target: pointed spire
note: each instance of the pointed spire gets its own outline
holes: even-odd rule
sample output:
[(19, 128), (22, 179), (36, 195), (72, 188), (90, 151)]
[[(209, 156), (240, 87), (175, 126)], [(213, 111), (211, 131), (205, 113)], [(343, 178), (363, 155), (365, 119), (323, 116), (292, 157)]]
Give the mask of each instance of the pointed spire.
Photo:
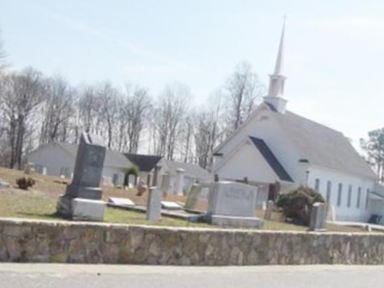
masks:
[(284, 16), (283, 25), (281, 35), (278, 52), (275, 65), (274, 75), (280, 75), (282, 71), (282, 67), (284, 58), (284, 40), (285, 28), (286, 16)]
[(270, 75), (269, 90), (267, 96), (264, 97), (264, 102), (265, 102), (273, 106), (275, 110), (283, 114), (285, 111), (287, 101), (281, 97), (284, 95), (284, 86), (286, 77), (282, 75), (283, 62), (284, 50), (284, 45), (285, 23), (286, 17), (284, 17), (283, 25), (281, 35), (278, 52), (275, 65), (274, 73)]

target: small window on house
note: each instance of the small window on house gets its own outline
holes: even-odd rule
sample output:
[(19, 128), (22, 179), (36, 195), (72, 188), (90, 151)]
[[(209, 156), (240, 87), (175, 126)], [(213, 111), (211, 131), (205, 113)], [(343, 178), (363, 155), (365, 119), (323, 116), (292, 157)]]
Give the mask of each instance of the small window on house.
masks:
[(358, 191), (357, 198), (356, 207), (359, 208), (360, 208), (361, 193), (361, 187), (358, 187)]
[(352, 191), (352, 185), (349, 185), (348, 190), (348, 195), (347, 206), (350, 207), (351, 207)]
[(320, 189), (320, 179), (316, 178), (318, 179), (315, 179), (315, 191), (319, 193)]
[(368, 208), (369, 198), (370, 189), (367, 189), (366, 192), (366, 196), (365, 209), (367, 209)]
[(331, 197), (332, 183), (331, 181), (327, 181), (327, 186), (326, 197), (327, 203), (331, 204), (329, 203), (331, 203)]
[(342, 200), (342, 187), (343, 189), (342, 183), (339, 183), (338, 186), (338, 193), (337, 202), (337, 206), (341, 206)]

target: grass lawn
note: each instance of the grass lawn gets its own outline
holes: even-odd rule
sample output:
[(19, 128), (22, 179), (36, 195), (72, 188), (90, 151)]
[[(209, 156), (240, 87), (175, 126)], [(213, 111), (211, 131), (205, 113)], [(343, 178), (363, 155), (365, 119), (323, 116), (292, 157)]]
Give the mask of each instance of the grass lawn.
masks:
[[(6, 191), (0, 189), (0, 217), (8, 217), (25, 218), (51, 220), (64, 220), (55, 216), (54, 215), (56, 208), (57, 198), (56, 198), (31, 191), (27, 191), (20, 193), (14, 189), (10, 189)], [(211, 227), (210, 225), (197, 223), (193, 223), (177, 219), (167, 217), (163, 217), (159, 222), (150, 222), (145, 219), (145, 214), (143, 213), (118, 209), (107, 207), (105, 215), (105, 222), (114, 223), (136, 224), (140, 224), (162, 226), (198, 227)]]
[[(54, 216), (58, 197), (65, 192), (66, 182), (59, 178), (39, 175), (32, 175), (36, 181), (36, 185), (30, 190), (26, 191), (15, 188), (16, 178), (25, 176), (22, 171), (12, 170), (4, 168), (0, 168), (0, 179), (7, 181), (15, 187), (0, 189), (0, 217), (9, 217), (39, 219), (52, 220), (63, 220)], [(195, 227), (216, 227), (203, 223), (193, 223), (178, 219), (163, 216), (159, 222), (151, 222), (146, 220), (144, 213), (107, 207), (105, 215), (105, 222), (112, 223), (139, 224), (162, 226)], [(109, 197), (128, 197), (137, 204), (144, 204), (147, 196), (137, 197), (135, 189), (126, 190), (109, 187), (103, 187), (103, 198), (105, 201)], [(273, 221), (264, 220), (264, 224), (261, 230), (298, 231), (306, 231), (307, 227), (290, 224), (279, 221), (277, 214)], [(361, 228), (346, 227), (344, 226), (328, 225), (327, 230), (332, 231), (355, 232), (362, 232)], [(185, 198), (181, 196), (169, 195), (164, 199), (171, 201), (184, 202)], [(203, 209), (207, 206), (203, 201), (198, 208)], [(262, 218), (262, 211), (258, 211), (257, 215)]]
[[(7, 217), (26, 218), (50, 220), (63, 220), (54, 216), (56, 209), (57, 198), (34, 191), (24, 191), (13, 189), (9, 189), (5, 190), (0, 190), (0, 217)], [(194, 223), (168, 217), (164, 217), (158, 222), (150, 222), (145, 219), (145, 214), (143, 213), (112, 208), (108, 207), (105, 216), (105, 222), (113, 223), (136, 224), (163, 226), (196, 227), (214, 227), (211, 225), (200, 223)], [(264, 221), (264, 225), (263, 229), (272, 230), (296, 230), (305, 231), (306, 227), (271, 221)]]

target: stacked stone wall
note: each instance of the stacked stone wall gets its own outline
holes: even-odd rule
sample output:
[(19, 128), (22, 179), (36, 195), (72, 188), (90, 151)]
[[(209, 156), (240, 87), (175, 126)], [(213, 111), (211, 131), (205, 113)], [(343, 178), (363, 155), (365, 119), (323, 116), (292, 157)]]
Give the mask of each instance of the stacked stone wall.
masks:
[(384, 264), (384, 233), (330, 233), (302, 232), (281, 232), (250, 230), (241, 230), (190, 228), (169, 228), (146, 226), (135, 226), (111, 224), (95, 224), (91, 223), (42, 221), (11, 219), (0, 219), (0, 261), (7, 262), (43, 262), (76, 263), (150, 264), (173, 265), (258, 265), (281, 264)]

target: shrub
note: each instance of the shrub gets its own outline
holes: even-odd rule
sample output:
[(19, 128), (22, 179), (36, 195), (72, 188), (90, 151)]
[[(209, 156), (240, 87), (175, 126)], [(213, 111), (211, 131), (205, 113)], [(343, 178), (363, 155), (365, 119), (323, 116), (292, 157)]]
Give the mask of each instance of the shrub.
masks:
[(132, 166), (132, 167), (128, 169), (127, 174), (128, 175), (133, 175), (137, 177), (138, 177), (139, 173), (139, 168), (135, 165)]
[(27, 190), (28, 190), (28, 188), (33, 186), (36, 183), (34, 179), (30, 177), (21, 177), (16, 180), (16, 183), (20, 189)]
[(134, 165), (132, 167), (126, 170), (124, 178), (124, 186), (128, 186), (129, 178), (130, 175), (134, 175), (135, 177), (135, 183), (136, 185), (136, 180), (139, 175), (140, 170), (139, 170), (138, 166)]
[(301, 186), (295, 190), (285, 194), (280, 195), (277, 202), (277, 206), (282, 209), (283, 213), (287, 220), (291, 220), (293, 223), (301, 225), (309, 225), (309, 222), (312, 205), (317, 202), (321, 202), (324, 203), (325, 201), (321, 194), (310, 188)]

